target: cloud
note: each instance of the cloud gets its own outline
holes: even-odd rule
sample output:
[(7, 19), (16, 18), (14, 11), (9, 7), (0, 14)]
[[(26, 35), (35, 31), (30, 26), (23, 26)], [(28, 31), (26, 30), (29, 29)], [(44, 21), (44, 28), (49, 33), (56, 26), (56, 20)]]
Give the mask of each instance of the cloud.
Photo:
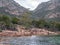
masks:
[(30, 10), (34, 10), (38, 5), (40, 3), (45, 1), (49, 1), (47, 0), (14, 0), (17, 2), (21, 5), (26, 8), (30, 8)]

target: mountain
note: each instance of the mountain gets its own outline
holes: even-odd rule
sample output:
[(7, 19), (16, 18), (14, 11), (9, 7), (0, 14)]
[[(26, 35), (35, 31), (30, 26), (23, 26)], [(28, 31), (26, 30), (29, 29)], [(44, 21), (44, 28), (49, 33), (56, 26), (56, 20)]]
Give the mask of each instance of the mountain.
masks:
[(28, 10), (17, 3), (13, 0), (0, 0), (0, 13), (5, 13), (13, 15), (21, 15), (26, 12), (28, 11)]
[(32, 17), (40, 19), (41, 18), (48, 19), (50, 19), (53, 20), (51, 19), (55, 20), (59, 20), (60, 22), (60, 0), (51, 0), (47, 2), (44, 2), (38, 5), (38, 6), (33, 12), (33, 13)]

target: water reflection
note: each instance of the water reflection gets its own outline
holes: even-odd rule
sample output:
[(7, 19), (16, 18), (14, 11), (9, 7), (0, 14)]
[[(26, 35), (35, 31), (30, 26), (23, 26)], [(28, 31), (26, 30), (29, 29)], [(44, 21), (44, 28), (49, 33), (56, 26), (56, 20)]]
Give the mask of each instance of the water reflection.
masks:
[(54, 37), (56, 36), (52, 37), (45, 37), (41, 36), (43, 37), (39, 36), (33, 36), (29, 37), (0, 37), (1, 41), (0, 39), (0, 45), (60, 45), (60, 37)]

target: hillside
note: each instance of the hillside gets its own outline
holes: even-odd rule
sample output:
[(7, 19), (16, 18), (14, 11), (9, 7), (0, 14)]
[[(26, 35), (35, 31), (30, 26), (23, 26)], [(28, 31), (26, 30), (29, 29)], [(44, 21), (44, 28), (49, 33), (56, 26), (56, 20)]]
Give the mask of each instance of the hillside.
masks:
[(47, 2), (44, 2), (38, 5), (38, 7), (33, 11), (31, 11), (23, 7), (17, 3), (13, 0), (0, 0), (0, 36), (9, 36), (9, 34), (15, 36), (19, 36), (26, 35), (30, 36), (31, 35), (50, 35), (51, 34), (56, 35), (60, 34), (60, 0), (51, 0)]
[(3, 13), (7, 14), (16, 15), (21, 15), (26, 12), (28, 11), (28, 10), (17, 3), (13, 0), (0, 0), (0, 13), (5, 14)]
[(42, 19), (41, 18), (53, 20), (60, 21), (60, 0), (51, 0), (47, 2), (44, 2), (38, 5), (38, 6), (33, 12), (32, 18), (33, 17), (38, 19)]

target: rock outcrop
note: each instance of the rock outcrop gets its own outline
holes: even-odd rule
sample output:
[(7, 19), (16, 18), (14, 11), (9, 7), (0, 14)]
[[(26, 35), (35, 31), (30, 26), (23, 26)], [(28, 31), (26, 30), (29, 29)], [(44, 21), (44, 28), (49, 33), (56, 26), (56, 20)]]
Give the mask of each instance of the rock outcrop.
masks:
[(32, 18), (33, 17), (40, 19), (41, 18), (54, 20), (52, 19), (57, 20), (59, 20), (60, 22), (59, 18), (60, 20), (60, 0), (51, 0), (47, 2), (44, 2), (39, 5), (38, 6), (33, 12)]
[(16, 15), (22, 15), (23, 13), (29, 11), (27, 9), (23, 7), (13, 0), (0, 0), (0, 13), (2, 10), (3, 14), (5, 12)]

